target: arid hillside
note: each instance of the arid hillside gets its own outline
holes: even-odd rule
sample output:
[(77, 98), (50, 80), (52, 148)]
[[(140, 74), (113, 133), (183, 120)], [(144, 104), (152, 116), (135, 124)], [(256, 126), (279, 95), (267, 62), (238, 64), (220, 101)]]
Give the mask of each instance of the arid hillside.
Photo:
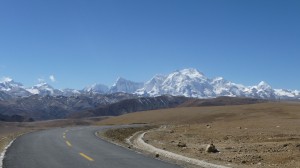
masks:
[(138, 123), (161, 124), (194, 124), (207, 123), (219, 121), (226, 122), (248, 121), (269, 120), (275, 120), (280, 122), (282, 120), (286, 121), (287, 120), (291, 122), (300, 118), (300, 103), (259, 103), (257, 104), (244, 105), (224, 106), (219, 106), (197, 107), (183, 107), (149, 111), (131, 113), (129, 114), (123, 115), (105, 120), (102, 121), (101, 124), (125, 124)]
[[(161, 125), (165, 125), (163, 128), (146, 134), (145, 139), (146, 141), (156, 147), (194, 158), (232, 167), (300, 167), (300, 104), (293, 102), (286, 102), (284, 103), (263, 103), (247, 105), (225, 106), (201, 107), (185, 107), (169, 109), (140, 112), (128, 114), (101, 121), (99, 124), (121, 124), (144, 123)], [(220, 152), (216, 153), (205, 153), (206, 145), (213, 143)], [(178, 144), (185, 144), (183, 147)]]

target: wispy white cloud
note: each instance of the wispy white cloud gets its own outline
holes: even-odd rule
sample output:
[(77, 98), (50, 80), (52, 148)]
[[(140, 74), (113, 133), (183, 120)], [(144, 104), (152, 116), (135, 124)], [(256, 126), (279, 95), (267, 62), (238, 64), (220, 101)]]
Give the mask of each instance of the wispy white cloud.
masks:
[(54, 75), (50, 75), (49, 78), (51, 81), (52, 82), (56, 82), (56, 77), (55, 79)]
[(38, 78), (37, 81), (38, 79), (38, 83), (44, 83), (46, 81), (42, 78)]

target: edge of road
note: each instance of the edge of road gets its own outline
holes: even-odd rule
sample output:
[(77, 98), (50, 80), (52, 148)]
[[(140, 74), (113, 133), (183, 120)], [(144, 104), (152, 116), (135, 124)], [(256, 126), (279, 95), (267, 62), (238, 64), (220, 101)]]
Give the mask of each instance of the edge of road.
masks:
[(12, 144), (15, 140), (14, 138), (4, 149), (0, 155), (0, 168), (4, 167), (3, 166), (3, 161), (7, 150)]
[[(228, 168), (230, 167), (215, 164), (207, 162), (203, 160), (200, 160), (188, 157), (181, 155), (168, 151), (157, 148), (147, 143), (143, 140), (144, 135), (152, 131), (148, 131), (144, 132), (141, 132), (130, 138), (129, 141), (133, 146), (142, 150), (146, 150), (148, 152), (152, 153), (156, 155), (165, 157), (171, 159), (175, 159), (175, 160), (184, 162), (195, 165), (200, 166), (204, 168)], [(131, 140), (133, 138), (135, 139)]]
[[(124, 143), (116, 142), (100, 134), (99, 131), (96, 131), (95, 134), (97, 137), (108, 142), (135, 152), (141, 154), (166, 162), (170, 163), (174, 163), (174, 162), (178, 165), (185, 167), (190, 167), (195, 168), (193, 167), (213, 168), (229, 168), (229, 167), (221, 165), (219, 165), (207, 162), (203, 160), (200, 160), (188, 157), (181, 155), (168, 151), (157, 148), (147, 143), (143, 140), (144, 135), (148, 133), (149, 132), (157, 130), (155, 129), (151, 129), (153, 130), (143, 131), (139, 131), (130, 136), (130, 137), (126, 138)], [(103, 130), (101, 131), (103, 132), (107, 130), (107, 129)], [(160, 129), (162, 128), (157, 128)]]

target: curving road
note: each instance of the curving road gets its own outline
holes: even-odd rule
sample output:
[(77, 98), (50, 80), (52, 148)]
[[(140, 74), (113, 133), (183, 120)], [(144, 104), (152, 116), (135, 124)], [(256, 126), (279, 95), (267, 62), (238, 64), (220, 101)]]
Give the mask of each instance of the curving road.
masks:
[(156, 159), (151, 158), (112, 144), (100, 139), (96, 137), (95, 132), (103, 130), (109, 127), (76, 127), (72, 128), (61, 128), (36, 132), (24, 135), (17, 139), (8, 150), (3, 162), (3, 168), (157, 168), (155, 167), (164, 168), (178, 168), (179, 166), (166, 163)]

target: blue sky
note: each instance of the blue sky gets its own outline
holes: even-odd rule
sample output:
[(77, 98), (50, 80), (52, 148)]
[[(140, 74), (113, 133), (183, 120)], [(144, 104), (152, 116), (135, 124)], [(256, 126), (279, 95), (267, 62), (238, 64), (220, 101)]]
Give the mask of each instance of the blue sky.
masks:
[[(0, 1), (0, 77), (8, 76), (29, 86), (37, 83), (39, 79), (44, 79), (54, 86), (60, 88), (82, 88), (86, 85), (96, 82), (111, 85), (120, 76), (135, 81), (146, 81), (156, 74), (166, 74), (176, 70), (191, 67), (196, 68), (210, 77), (222, 76), (229, 80), (247, 85), (253, 85), (264, 79), (275, 88), (300, 89), (299, 67), (300, 59), (300, 1), (296, 0), (242, 0), (143, 0), (50, 0), (10, 0), (8, 1)], [(55, 76), (56, 82), (50, 82), (49, 75)]]

